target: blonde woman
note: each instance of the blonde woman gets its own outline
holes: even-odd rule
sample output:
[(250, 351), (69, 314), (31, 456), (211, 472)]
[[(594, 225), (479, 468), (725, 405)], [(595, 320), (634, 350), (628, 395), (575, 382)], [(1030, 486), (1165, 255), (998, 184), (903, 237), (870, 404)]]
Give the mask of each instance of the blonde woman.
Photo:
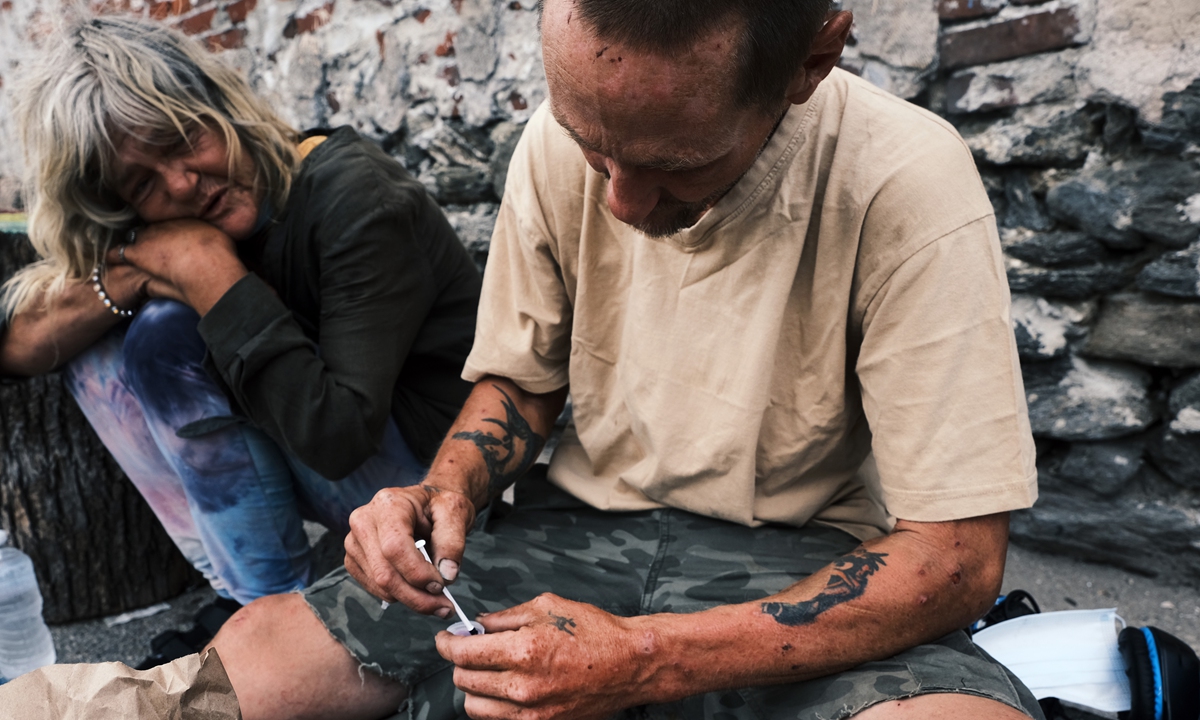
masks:
[(293, 590), (309, 583), (309, 556), (301, 519), (310, 517), (344, 534), (349, 514), (383, 487), (417, 483), (471, 388), (458, 377), (472, 341), (480, 281), (476, 269), (436, 205), (399, 164), (347, 127), (304, 139), (253, 95), (245, 81), (187, 37), (146, 21), (109, 17), (75, 21), (32, 65), (15, 97), (31, 175), (30, 238), (43, 259), (19, 273), (5, 288), (6, 321), (0, 319), (0, 373), (26, 377), (65, 365), (69, 387), (95, 429), (183, 551), (232, 609), (259, 596)]

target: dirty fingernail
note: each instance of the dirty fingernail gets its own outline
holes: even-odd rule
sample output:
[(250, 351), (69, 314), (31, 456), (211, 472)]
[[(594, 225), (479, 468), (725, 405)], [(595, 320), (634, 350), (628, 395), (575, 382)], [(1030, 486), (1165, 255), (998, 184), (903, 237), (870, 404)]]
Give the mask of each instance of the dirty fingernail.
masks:
[(434, 614), (439, 618), (444, 619), (448, 617), (451, 612), (451, 608), (447, 608), (443, 607), (436, 610)]
[(459, 570), (459, 564), (449, 559), (442, 559), (438, 565), (439, 572), (447, 582), (453, 582), (457, 575)]
[(431, 594), (437, 594), (442, 592), (443, 587), (440, 583), (434, 582), (430, 582), (426, 587), (427, 592)]

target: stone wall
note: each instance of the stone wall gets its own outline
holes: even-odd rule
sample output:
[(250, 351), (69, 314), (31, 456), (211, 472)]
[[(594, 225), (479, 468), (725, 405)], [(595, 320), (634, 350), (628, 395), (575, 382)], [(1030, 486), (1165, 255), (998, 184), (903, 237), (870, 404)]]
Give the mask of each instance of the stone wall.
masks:
[[(841, 0), (857, 19), (843, 67), (954, 122), (973, 151), (997, 211), (1014, 299), (1014, 322), (1038, 447), (1042, 497), (1036, 509), (1014, 515), (1015, 541), (1200, 585), (1200, 42), (1200, 3), (1187, 0)], [(254, 86), (299, 127), (352, 125), (384, 145), (429, 187), (482, 264), (512, 148), (524, 122), (546, 95), (532, 0), (497, 2), (474, 0), (109, 0), (106, 10), (149, 15), (192, 32), (246, 71)], [(48, 0), (0, 0), (0, 88), (47, 25)], [(15, 141), (0, 142), (0, 209), (19, 204), (14, 181), (21, 169)], [(0, 92), (0, 137), (12, 138), (7, 97)]]
[(1041, 550), (1061, 552), (1200, 585), (1200, 230), (1200, 4), (1190, 0), (940, 0), (935, 4), (879, 0), (844, 0), (856, 14), (855, 42), (843, 65), (954, 122), (973, 151), (997, 212), (1014, 301), (1013, 316), (1033, 429), (1038, 442), (1041, 497), (1035, 509), (1014, 515), (1014, 540)]

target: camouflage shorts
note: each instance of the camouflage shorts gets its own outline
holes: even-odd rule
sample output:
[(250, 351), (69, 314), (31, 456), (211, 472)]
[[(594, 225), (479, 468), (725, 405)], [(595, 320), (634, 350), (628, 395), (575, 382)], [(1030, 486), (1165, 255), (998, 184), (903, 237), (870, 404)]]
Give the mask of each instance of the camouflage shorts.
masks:
[[(676, 510), (613, 514), (594, 510), (553, 487), (535, 473), (519, 482), (515, 509), (500, 504), (471, 536), (453, 593), (469, 616), (509, 608), (549, 591), (624, 616), (664, 612), (691, 613), (723, 604), (755, 601), (795, 583), (853, 549), (858, 541), (842, 531), (823, 527), (745, 527)], [(1036, 701), (1014, 676), (976, 647), (963, 632), (955, 632), (938, 641), (842, 673), (801, 683), (709, 693), (666, 705), (633, 708), (622, 713), (621, 718), (675, 718), (725, 720), (792, 718), (827, 720), (845, 718), (876, 703), (928, 693), (957, 692), (992, 698), (1041, 719)], [(433, 637), (449, 623), (393, 605), (386, 610), (341, 568), (304, 591), (304, 597), (328, 629), (367, 669), (398, 680), (410, 687), (410, 697), (398, 717), (423, 720), (465, 718), (463, 694), (452, 685), (452, 667), (435, 652)]]

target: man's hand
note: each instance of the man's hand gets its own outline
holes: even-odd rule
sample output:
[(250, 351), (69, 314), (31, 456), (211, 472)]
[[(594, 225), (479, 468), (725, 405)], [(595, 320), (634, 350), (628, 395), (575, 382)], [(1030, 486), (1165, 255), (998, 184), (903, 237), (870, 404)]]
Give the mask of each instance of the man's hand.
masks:
[(479, 619), (489, 634), (475, 637), (457, 637), (443, 631), (435, 638), (440, 655), (455, 664), (454, 684), (467, 694), (465, 708), (468, 715), (477, 720), (508, 718), (537, 719), (568, 718), (575, 720), (606, 718), (624, 708), (643, 703), (641, 692), (648, 674), (646, 663), (656, 650), (657, 639), (652, 632), (638, 630), (639, 619), (620, 618), (586, 604), (570, 601), (552, 594), (544, 594), (529, 602)]
[[(467, 532), (474, 522), (475, 510), (473, 503), (461, 493), (423, 484), (405, 488), (386, 488), (377, 493), (370, 503), (355, 510), (349, 518), (351, 530), (345, 541), (347, 571), (367, 590), (383, 600), (402, 603), (418, 612), (447, 617), (451, 611), (450, 603), (442, 593), (443, 583), (452, 582), (457, 576)], [(438, 569), (427, 562), (415, 546), (416, 538), (429, 538), (431, 557), (438, 558)]]
[(237, 256), (233, 241), (222, 231), (202, 221), (191, 219), (182, 219), (153, 224), (138, 230), (135, 243), (114, 246), (105, 257), (110, 274), (127, 265), (137, 268), (148, 276), (144, 286), (145, 293), (151, 297), (169, 298), (185, 303), (204, 316), (223, 294), (249, 272)]
[[(345, 540), (347, 571), (370, 592), (387, 601), (400, 601), (417, 612), (447, 617), (452, 607), (441, 593), (443, 586), (455, 581), (462, 559), (466, 535), (474, 522), (476, 513), (531, 467), (564, 404), (567, 388), (544, 394), (527, 393), (510, 380), (489, 376), (477, 383), (438, 453), (425, 480), (417, 487), (384, 489), (369, 504), (354, 511), (350, 518), (351, 532)], [(438, 570), (424, 560), (414, 543), (417, 538), (430, 539), (429, 553)]]

